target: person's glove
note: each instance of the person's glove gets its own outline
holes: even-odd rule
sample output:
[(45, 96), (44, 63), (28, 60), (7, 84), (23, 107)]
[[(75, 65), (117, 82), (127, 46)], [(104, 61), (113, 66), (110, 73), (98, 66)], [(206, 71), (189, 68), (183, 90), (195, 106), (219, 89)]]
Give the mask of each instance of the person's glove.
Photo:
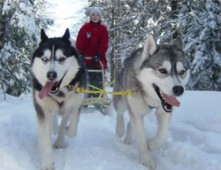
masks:
[(100, 55), (102, 54), (98, 54), (92, 57), (92, 61), (97, 62), (99, 62), (102, 56)]

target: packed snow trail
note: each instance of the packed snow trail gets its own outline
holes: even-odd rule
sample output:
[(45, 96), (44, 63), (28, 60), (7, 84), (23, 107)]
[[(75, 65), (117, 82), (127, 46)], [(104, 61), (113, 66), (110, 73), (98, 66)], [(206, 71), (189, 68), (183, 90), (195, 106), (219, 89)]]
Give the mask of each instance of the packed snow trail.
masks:
[[(152, 152), (154, 159), (157, 163), (157, 170), (221, 170), (221, 147), (220, 143), (221, 139), (221, 106), (216, 104), (214, 101), (221, 101), (221, 97), (220, 92), (187, 92), (181, 99), (181, 107), (174, 110), (169, 130), (169, 135), (166, 145), (159, 150)], [(63, 149), (54, 150), (54, 158), (57, 170), (70, 170), (74, 169), (81, 170), (120, 170), (124, 169), (131, 170), (145, 170), (148, 169), (139, 163), (138, 156), (135, 144), (129, 146), (124, 144), (115, 134), (115, 123), (116, 113), (111, 106), (109, 115), (105, 116), (93, 109), (89, 110), (82, 109), (79, 125), (78, 134), (74, 139), (66, 138), (67, 148)], [(32, 102), (32, 96), (23, 96), (19, 98), (14, 98), (7, 95), (7, 101), (2, 101), (4, 97), (0, 95), (0, 170), (38, 170), (40, 165), (40, 161), (38, 149), (36, 123), (35, 113)], [(152, 137), (156, 131), (156, 120), (153, 113), (145, 118), (145, 127), (147, 136)]]
[[(221, 105), (216, 103), (221, 100), (221, 92), (191, 92), (187, 91), (181, 99), (181, 106), (174, 111), (169, 130), (169, 133), (166, 145), (159, 150), (151, 152), (157, 165), (156, 170), (221, 170), (221, 147), (220, 143), (221, 139)], [(115, 121), (116, 113), (111, 106), (109, 115), (104, 116), (95, 110), (82, 110), (77, 135), (74, 139), (66, 138), (67, 148), (63, 149), (54, 150), (54, 157), (56, 170), (120, 170), (124, 169), (129, 170), (148, 170), (143, 165), (139, 164), (137, 150), (135, 144), (129, 146), (124, 144), (115, 134)], [(39, 170), (40, 162), (37, 139), (36, 118), (31, 95), (15, 98), (7, 95), (7, 101), (3, 101), (3, 97), (0, 93), (0, 170)], [(84, 8), (88, 2), (87, 0), (48, 0), (51, 4), (48, 9), (51, 16), (55, 19), (55, 23), (47, 30), (50, 37), (58, 36), (62, 36), (66, 28), (70, 28), (73, 38), (76, 37), (77, 31), (81, 25), (79, 25), (74, 28), (72, 26), (76, 23), (82, 22), (84, 15)], [(147, 136), (151, 137), (155, 134), (157, 126), (154, 114), (145, 117), (145, 127)]]

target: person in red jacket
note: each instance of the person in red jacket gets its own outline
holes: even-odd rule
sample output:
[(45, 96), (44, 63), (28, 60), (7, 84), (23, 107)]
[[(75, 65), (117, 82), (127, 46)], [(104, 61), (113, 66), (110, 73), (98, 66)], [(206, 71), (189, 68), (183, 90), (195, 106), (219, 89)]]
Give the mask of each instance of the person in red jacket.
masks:
[[(107, 63), (106, 54), (108, 47), (108, 31), (106, 27), (101, 23), (101, 9), (98, 7), (91, 7), (86, 11), (86, 15), (90, 17), (90, 21), (81, 27), (77, 36), (76, 43), (76, 47), (79, 53), (80, 53), (84, 60), (86, 67), (91, 70), (95, 69), (95, 70), (99, 69), (101, 70), (102, 69), (101, 62), (105, 70), (107, 67)], [(93, 73), (93, 74), (89, 72), (89, 83), (97, 87), (102, 89), (102, 75)]]

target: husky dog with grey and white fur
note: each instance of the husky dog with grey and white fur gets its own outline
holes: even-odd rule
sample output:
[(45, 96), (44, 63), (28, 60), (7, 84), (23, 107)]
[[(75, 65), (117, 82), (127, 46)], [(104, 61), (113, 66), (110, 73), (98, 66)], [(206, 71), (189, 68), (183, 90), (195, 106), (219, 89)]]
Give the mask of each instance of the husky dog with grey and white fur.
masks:
[[(33, 102), (36, 110), (38, 129), (38, 135), (41, 163), (41, 170), (53, 170), (55, 169), (52, 157), (52, 151), (51, 132), (57, 133), (57, 137), (54, 143), (54, 148), (61, 148), (65, 147), (65, 135), (73, 137), (77, 134), (77, 130), (81, 105), (82, 105), (84, 98), (84, 94), (80, 93), (76, 93), (74, 89), (80, 87), (85, 89), (87, 82), (87, 76), (85, 67), (83, 62), (76, 50), (71, 40), (69, 31), (67, 28), (63, 37), (50, 38), (46, 35), (44, 30), (41, 30), (41, 41), (38, 48), (34, 52), (31, 63), (31, 68), (33, 79)], [(60, 126), (58, 128), (57, 115), (61, 116)]]
[[(173, 107), (180, 107), (180, 102), (175, 98), (184, 94), (185, 86), (189, 80), (190, 68), (189, 63), (185, 57), (182, 48), (182, 44), (180, 40), (174, 45), (157, 45), (155, 40), (152, 34), (148, 34), (143, 48), (135, 49), (129, 57), (125, 59), (123, 67), (120, 73), (117, 77), (114, 87), (114, 91), (122, 91), (135, 90), (136, 94), (125, 96), (114, 96), (113, 99), (114, 107), (117, 113), (116, 133), (120, 138), (125, 134), (124, 113), (127, 110), (130, 118), (127, 126), (125, 138), (125, 143), (131, 143), (133, 136), (137, 144), (140, 162), (149, 168), (154, 169), (156, 165), (150, 153), (150, 150), (154, 150), (160, 148), (165, 142), (167, 137), (169, 121), (172, 115)], [(150, 112), (155, 107), (158, 125), (158, 129), (156, 135), (153, 139), (147, 141), (144, 126), (144, 115)]]

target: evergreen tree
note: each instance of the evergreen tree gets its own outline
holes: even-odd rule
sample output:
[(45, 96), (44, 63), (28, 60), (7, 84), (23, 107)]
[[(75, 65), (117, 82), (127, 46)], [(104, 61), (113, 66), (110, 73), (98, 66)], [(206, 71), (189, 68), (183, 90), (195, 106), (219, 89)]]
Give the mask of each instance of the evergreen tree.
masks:
[(107, 26), (109, 31), (110, 40), (108, 53), (108, 57), (110, 65), (111, 77), (112, 81), (114, 78), (116, 73), (121, 69), (122, 61), (130, 54), (133, 49), (138, 47), (144, 41), (142, 41), (145, 37), (147, 32), (150, 30), (147, 29), (147, 20), (150, 16), (145, 12), (147, 9), (147, 4), (148, 4), (145, 0), (141, 1), (133, 0), (127, 1), (111, 0), (107, 0), (99, 3), (99, 1), (93, 5), (98, 5), (102, 7), (103, 11), (103, 20)]
[(122, 1), (116, 0), (108, 0), (104, 1), (93, 1), (95, 5), (103, 6), (104, 13), (104, 17), (106, 24), (109, 28), (110, 36), (109, 54), (112, 73), (112, 79), (114, 79), (114, 71), (119, 70), (125, 57), (127, 57), (131, 51), (139, 46), (143, 43), (145, 37), (148, 32), (153, 32), (154, 36), (161, 42), (171, 44), (176, 38), (180, 38), (183, 40), (184, 50), (192, 65), (191, 72), (191, 78), (187, 89), (198, 90), (220, 90), (221, 76), (221, 61), (220, 57), (221, 45), (221, 2), (218, 0), (201, 0), (195, 1), (187, 0), (183, 1), (173, 0), (157, 0), (159, 1), (131, 0)]
[(217, 50), (217, 44), (221, 44), (220, 38), (221, 36), (221, 15), (220, 11), (221, 7), (221, 2), (214, 0), (200, 0), (198, 1), (187, 1), (181, 5), (180, 15), (179, 20), (179, 29), (182, 34), (183, 39), (185, 44), (185, 51), (189, 56), (190, 60), (192, 64), (191, 73), (191, 77), (190, 82), (188, 88), (194, 90), (221, 90), (220, 84), (221, 76), (221, 65), (220, 54)]
[(23, 93), (30, 91), (31, 81), (31, 76), (29, 66), (30, 68), (30, 59), (32, 55), (33, 51), (37, 45), (39, 34), (39, 28), (41, 21), (37, 17), (35, 8), (38, 4), (37, 2), (35, 5), (34, 1), (26, 0), (20, 0), (16, 1), (12, 0), (5, 0), (3, 5), (1, 9), (1, 18), (4, 24), (4, 36), (2, 40), (4, 42), (4, 46), (1, 48), (0, 55), (0, 69), (1, 77), (3, 81), (3, 85), (7, 93), (16, 96), (18, 96)]
[[(1, 49), (2, 48), (4, 43), (3, 39), (4, 39), (5, 25), (5, 19), (1, 14), (0, 17), (0, 51)], [(0, 13), (2, 13), (2, 8), (4, 4), (4, 0), (3, 0), (1, 1), (0, 2)]]

